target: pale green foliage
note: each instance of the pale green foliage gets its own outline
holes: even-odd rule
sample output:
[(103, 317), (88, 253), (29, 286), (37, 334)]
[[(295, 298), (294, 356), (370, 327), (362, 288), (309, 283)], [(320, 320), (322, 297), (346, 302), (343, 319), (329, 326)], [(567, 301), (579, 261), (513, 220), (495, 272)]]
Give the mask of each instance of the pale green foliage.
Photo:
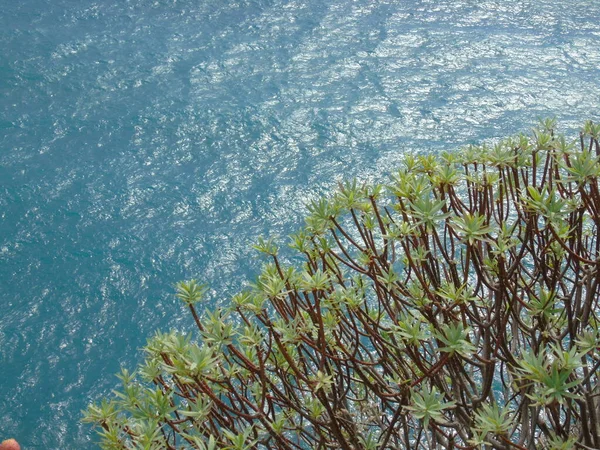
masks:
[(443, 411), (454, 406), (457, 403), (453, 401), (445, 401), (442, 394), (438, 392), (436, 387), (431, 388), (433, 389), (424, 388), (420, 390), (413, 391), (411, 397), (411, 405), (406, 407), (407, 410), (411, 411), (414, 417), (423, 421), (425, 427), (429, 427), (429, 421), (432, 420), (441, 423), (445, 422)]
[(203, 299), (205, 294), (207, 290), (207, 286), (204, 284), (200, 284), (195, 280), (193, 279), (189, 281), (181, 281), (176, 284), (176, 296), (185, 303), (189, 305), (192, 305), (199, 302)]
[(267, 260), (257, 278), (224, 307), (198, 306), (206, 297), (208, 287), (193, 280), (177, 283), (176, 295), (192, 314), (194, 331), (158, 332), (147, 341), (143, 361), (136, 371), (121, 371), (120, 386), (109, 399), (88, 407), (83, 420), (97, 425), (102, 449), (295, 450), (330, 449), (359, 450), (460, 448), (543, 449), (600, 448), (600, 294), (600, 164), (599, 125), (586, 122), (579, 140), (571, 141), (555, 134), (555, 120), (544, 120), (531, 136), (521, 135), (503, 141), (436, 155), (408, 155), (387, 184), (366, 185), (354, 180), (340, 184), (338, 191), (310, 203), (305, 227), (291, 236), (288, 247), (271, 238), (259, 238), (254, 248)]
[(462, 239), (472, 245), (476, 242), (487, 240), (486, 237), (492, 230), (490, 226), (486, 224), (486, 217), (477, 214), (473, 215), (466, 213), (461, 216), (453, 217), (450, 223), (453, 228), (458, 231)]
[(319, 369), (312, 379), (311, 387), (315, 392), (321, 390), (328, 393), (331, 389), (333, 382), (333, 377), (330, 375), (328, 375), (320, 370)]
[(510, 411), (506, 408), (502, 409), (495, 403), (493, 404), (483, 404), (480, 409), (476, 411), (474, 421), (475, 438), (471, 442), (476, 445), (484, 444), (491, 444), (486, 441), (488, 434), (505, 436), (513, 425), (513, 420)]
[(580, 397), (571, 390), (580, 384), (581, 380), (576, 373), (581, 366), (581, 355), (577, 353), (577, 348), (573, 347), (568, 351), (564, 351), (555, 345), (551, 348), (546, 348), (536, 354), (532, 351), (526, 352), (518, 362), (519, 366), (516, 371), (523, 380), (534, 383), (535, 389), (533, 393), (526, 395), (540, 405), (547, 405), (557, 402), (562, 404), (569, 399), (575, 399)]
[(465, 329), (461, 323), (451, 323), (442, 325), (439, 330), (434, 330), (434, 335), (443, 345), (437, 348), (440, 351), (448, 353), (452, 356), (456, 353), (464, 357), (469, 357), (475, 350), (475, 348), (468, 338), (469, 328)]

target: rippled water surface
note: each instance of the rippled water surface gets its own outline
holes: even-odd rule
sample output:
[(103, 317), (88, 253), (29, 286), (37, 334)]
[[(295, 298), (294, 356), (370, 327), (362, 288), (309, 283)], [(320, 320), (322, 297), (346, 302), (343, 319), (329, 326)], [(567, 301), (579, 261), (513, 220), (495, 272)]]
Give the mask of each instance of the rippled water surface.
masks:
[(285, 234), (300, 226), (304, 203), (343, 178), (384, 179), (404, 153), (447, 149), (528, 130), (539, 117), (556, 116), (562, 129), (572, 134), (585, 119), (600, 120), (600, 3), (592, 0), (477, 0), (393, 1), (173, 0), (0, 0), (0, 438), (17, 437), (25, 449), (94, 449), (90, 428), (78, 424), (81, 409), (114, 387), (119, 365), (133, 366), (146, 339), (157, 327), (190, 327), (192, 323), (171, 294), (174, 281), (194, 276), (210, 282), (212, 303), (224, 302), (259, 268), (249, 246), (259, 234)]

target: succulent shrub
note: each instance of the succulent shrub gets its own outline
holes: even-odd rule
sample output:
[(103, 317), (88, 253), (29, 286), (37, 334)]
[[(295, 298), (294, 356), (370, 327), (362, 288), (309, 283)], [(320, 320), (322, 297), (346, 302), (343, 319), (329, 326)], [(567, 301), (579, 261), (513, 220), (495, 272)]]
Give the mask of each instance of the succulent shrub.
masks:
[(547, 119), (529, 136), (521, 135), (490, 146), (472, 146), (459, 152), (407, 157), (387, 184), (363, 185), (355, 181), (342, 184), (336, 192), (309, 205), (305, 227), (289, 238), (295, 258), (282, 257), (274, 239), (259, 239), (256, 248), (267, 260), (255, 282), (232, 298), (227, 307), (197, 311), (206, 287), (193, 280), (177, 284), (177, 295), (194, 316), (194, 330), (157, 332), (145, 347), (145, 361), (132, 373), (122, 370), (120, 391), (86, 410), (84, 420), (97, 425), (103, 449), (346, 449), (465, 448), (532, 449), (600, 448), (600, 334), (598, 326), (600, 270), (599, 126), (588, 122), (574, 143), (555, 133), (555, 122)]

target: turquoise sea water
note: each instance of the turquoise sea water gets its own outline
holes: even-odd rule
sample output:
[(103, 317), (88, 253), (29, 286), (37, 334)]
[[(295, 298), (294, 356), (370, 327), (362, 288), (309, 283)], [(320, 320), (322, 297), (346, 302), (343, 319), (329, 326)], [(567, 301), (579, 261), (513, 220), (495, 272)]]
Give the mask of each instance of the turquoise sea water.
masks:
[(26, 449), (94, 449), (90, 428), (78, 424), (81, 409), (116, 386), (114, 375), (122, 364), (132, 368), (141, 355), (138, 350), (156, 328), (191, 327), (191, 322), (172, 294), (172, 284), (194, 276), (210, 283), (212, 304), (224, 302), (260, 267), (249, 247), (258, 235), (286, 234), (300, 226), (304, 203), (344, 178), (383, 179), (406, 152), (439, 151), (528, 130), (540, 117), (557, 116), (561, 129), (572, 134), (585, 119), (600, 120), (600, 3), (594, 0), (478, 0), (385, 1), (263, 0), (0, 0), (0, 440), (15, 436)]

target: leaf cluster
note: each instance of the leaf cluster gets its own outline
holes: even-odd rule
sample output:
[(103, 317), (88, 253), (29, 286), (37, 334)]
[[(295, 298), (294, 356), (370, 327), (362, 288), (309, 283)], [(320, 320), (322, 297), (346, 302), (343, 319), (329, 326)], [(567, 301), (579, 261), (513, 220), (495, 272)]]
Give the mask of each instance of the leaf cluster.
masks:
[(122, 372), (120, 389), (109, 399), (89, 407), (84, 420), (98, 426), (103, 449), (275, 449), (520, 448), (600, 448), (600, 336), (598, 330), (600, 267), (599, 125), (586, 123), (578, 140), (570, 142), (555, 133), (555, 122), (547, 119), (530, 136), (520, 135), (490, 146), (473, 146), (458, 152), (424, 156), (408, 156), (387, 184), (370, 186), (351, 181), (309, 206), (305, 227), (290, 237), (289, 246), (303, 263), (288, 265), (274, 239), (260, 239), (255, 248), (268, 259), (258, 278), (222, 309), (198, 311), (206, 288), (193, 280), (177, 284), (177, 294), (194, 317), (194, 334), (157, 333), (145, 347), (145, 361), (134, 373)]

